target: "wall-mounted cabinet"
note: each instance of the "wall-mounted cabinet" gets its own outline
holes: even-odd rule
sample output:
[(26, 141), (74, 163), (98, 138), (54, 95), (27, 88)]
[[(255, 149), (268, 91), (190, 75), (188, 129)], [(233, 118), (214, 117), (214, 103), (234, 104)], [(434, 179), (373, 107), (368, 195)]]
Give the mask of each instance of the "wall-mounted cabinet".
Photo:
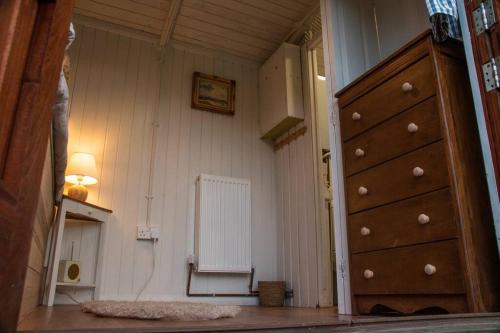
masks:
[(260, 123), (261, 137), (264, 139), (275, 139), (292, 127), (304, 119), (301, 76), (300, 55), (300, 50), (299, 46), (287, 43), (283, 43), (280, 47), (261, 67), (259, 71)]

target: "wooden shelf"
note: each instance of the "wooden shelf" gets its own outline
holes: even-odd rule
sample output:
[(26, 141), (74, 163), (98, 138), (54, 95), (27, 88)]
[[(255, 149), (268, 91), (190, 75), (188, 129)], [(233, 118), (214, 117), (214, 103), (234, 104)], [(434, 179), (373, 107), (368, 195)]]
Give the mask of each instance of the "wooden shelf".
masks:
[(56, 286), (65, 287), (84, 288), (95, 288), (96, 286), (95, 284), (91, 283), (70, 283), (62, 282), (58, 282), (57, 281)]
[[(56, 289), (69, 289), (78, 292), (90, 292), (95, 295), (98, 292), (102, 278), (101, 274), (103, 254), (102, 249), (103, 249), (104, 235), (105, 231), (102, 227), (108, 220), (113, 211), (87, 203), (74, 200), (64, 195), (59, 205), (54, 232), (55, 238), (51, 242), (49, 246), (51, 251), (50, 262), (47, 277), (48, 287), (44, 295), (44, 299), (43, 303), (49, 306), (53, 306), (54, 304)], [(75, 241), (83, 252), (80, 259), (84, 261), (84, 265), (88, 265), (88, 269), (93, 270), (94, 279), (90, 282), (68, 283), (57, 281), (59, 270), (59, 265), (63, 249), (67, 249), (66, 242)], [(65, 227), (68, 227), (68, 234), (65, 233)]]

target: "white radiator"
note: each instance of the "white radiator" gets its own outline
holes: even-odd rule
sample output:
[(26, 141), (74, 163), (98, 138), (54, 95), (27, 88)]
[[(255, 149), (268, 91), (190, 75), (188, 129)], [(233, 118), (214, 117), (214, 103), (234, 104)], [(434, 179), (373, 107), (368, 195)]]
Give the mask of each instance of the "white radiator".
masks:
[(195, 249), (198, 260), (198, 272), (206, 272), (246, 273), (251, 272), (251, 184), (248, 180), (201, 174), (197, 182), (195, 241)]

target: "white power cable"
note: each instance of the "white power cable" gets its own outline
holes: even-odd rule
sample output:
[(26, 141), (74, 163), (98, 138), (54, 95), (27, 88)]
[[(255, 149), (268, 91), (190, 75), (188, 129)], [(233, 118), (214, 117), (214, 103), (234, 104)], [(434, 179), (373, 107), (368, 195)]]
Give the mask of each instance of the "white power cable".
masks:
[[(155, 170), (155, 158), (156, 154), (157, 134), (159, 126), (159, 104), (161, 85), (161, 76), (158, 83), (158, 89), (156, 93), (155, 103), (152, 117), (153, 119), (152, 125), (153, 127), (152, 133), (151, 150), (149, 165), (148, 186), (148, 190), (146, 198), (147, 199), (146, 216), (146, 225), (151, 229), (151, 211), (153, 196), (153, 181)], [(140, 297), (151, 281), (153, 277), (155, 272), (156, 260), (156, 243), (158, 242), (158, 238), (153, 238), (152, 251), (153, 259), (152, 257), (153, 262), (152, 269), (148, 277), (143, 286), (140, 290), (136, 296), (135, 301), (137, 301)]]
[(143, 286), (137, 295), (135, 299), (135, 301), (139, 301), (138, 300), (151, 281), (153, 277), (155, 271), (156, 257), (156, 247), (157, 239), (154, 239), (153, 241), (152, 252), (153, 255), (152, 268), (148, 278), (145, 282)]
[(56, 291), (56, 293), (63, 295), (64, 295), (70, 299), (72, 301), (77, 304), (81, 304), (81, 302), (77, 300), (72, 296), (68, 293), (63, 291)]

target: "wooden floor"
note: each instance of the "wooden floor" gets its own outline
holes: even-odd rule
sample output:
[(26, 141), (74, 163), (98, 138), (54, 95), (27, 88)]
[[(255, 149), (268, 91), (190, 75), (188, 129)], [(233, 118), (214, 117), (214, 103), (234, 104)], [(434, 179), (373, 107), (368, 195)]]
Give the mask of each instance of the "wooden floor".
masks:
[(93, 315), (81, 312), (78, 306), (54, 306), (53, 308), (41, 307), (34, 311), (20, 323), (18, 330), (22, 332), (168, 332), (258, 332), (262, 333), (271, 332), (275, 333), (310, 332), (431, 332), (500, 332), (500, 313), (495, 314), (467, 315), (449, 315), (410, 317), (362, 317), (340, 316), (335, 313), (335, 309), (330, 308), (316, 309), (294, 308), (273, 308), (243, 307), (242, 313), (235, 318), (207, 321), (190, 322), (170, 321), (148, 321), (125, 319), (100, 318)]

